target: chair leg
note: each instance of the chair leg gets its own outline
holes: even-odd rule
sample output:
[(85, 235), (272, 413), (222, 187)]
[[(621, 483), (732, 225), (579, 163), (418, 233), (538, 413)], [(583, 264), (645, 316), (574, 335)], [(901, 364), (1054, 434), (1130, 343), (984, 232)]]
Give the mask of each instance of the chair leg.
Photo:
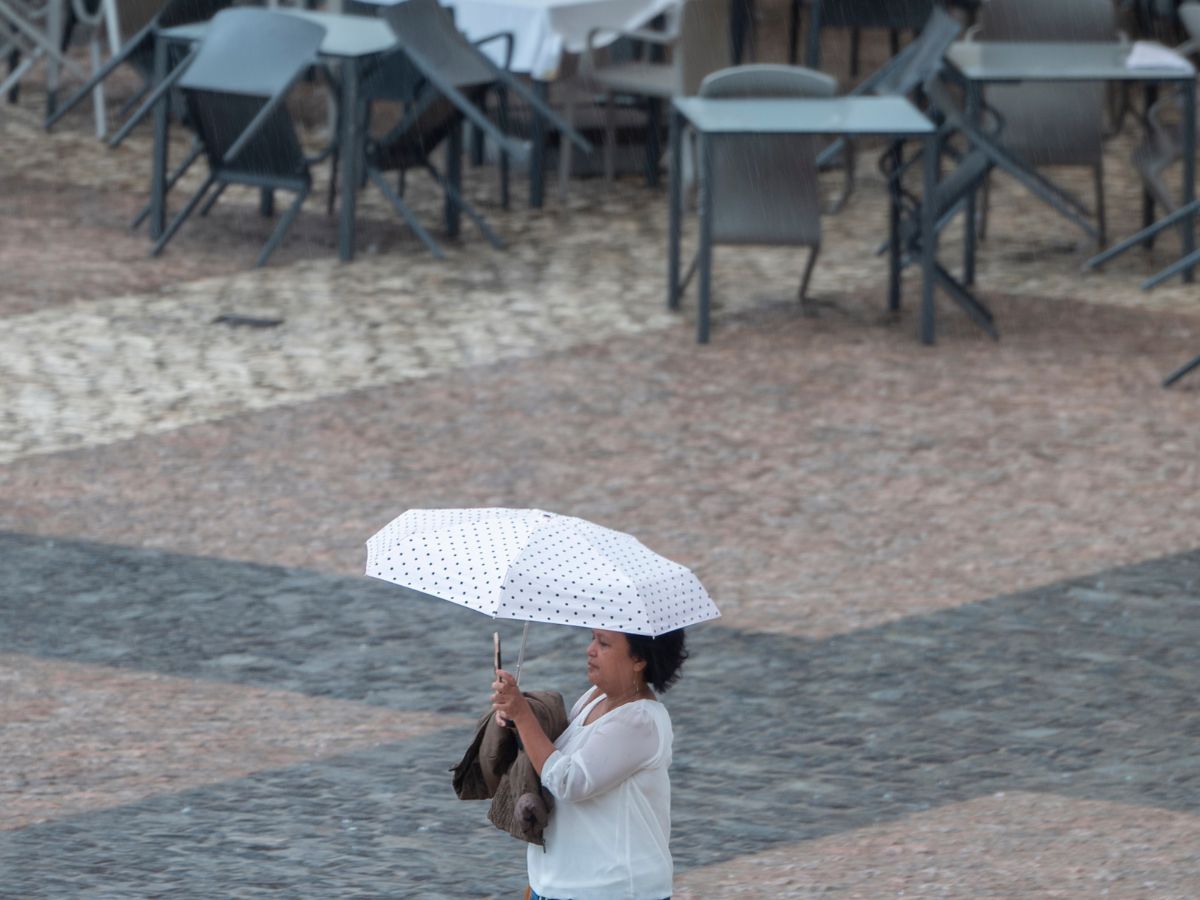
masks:
[(222, 182), (212, 193), (200, 209), (198, 214), (202, 217), (206, 216), (219, 199), (228, 185), (228, 182)]
[(605, 95), (605, 127), (604, 150), (604, 167), (605, 181), (611, 184), (614, 180), (615, 174), (615, 153), (616, 135), (615, 112), (615, 101), (614, 94), (610, 92)]
[(298, 193), (294, 201), (279, 221), (268, 241), (260, 253), (255, 265), (257, 267), (263, 267), (270, 256), (279, 245), (287, 231), (297, 216), (310, 191), (306, 188)]
[(647, 186), (652, 188), (658, 186), (658, 173), (661, 155), (660, 137), (661, 101), (656, 98), (649, 98), (647, 102), (647, 115), (645, 175)]
[(1095, 205), (1098, 230), (1098, 248), (1103, 249), (1107, 243), (1107, 228), (1104, 183), (1104, 175), (1103, 162), (1101, 158), (1094, 168)]
[[(568, 190), (568, 183), (573, 160), (573, 147), (572, 142), (562, 135), (559, 142), (559, 195), (560, 203), (565, 204), (567, 200)], [(565, 121), (573, 128), (575, 124), (575, 96), (568, 96), (565, 103), (564, 112)]]
[(435, 258), (444, 259), (445, 255), (440, 247), (407, 206), (391, 187), (378, 169), (370, 166), (365, 167), (367, 177), (377, 186), (414, 233), (427, 247)]
[(161, 252), (167, 243), (174, 235), (204, 197), (215, 181), (215, 176), (210, 173), (198, 191), (191, 197), (177, 216), (172, 221), (152, 248), (151, 256), (157, 257)]
[(969, 317), (991, 337), (998, 340), (999, 336), (994, 326), (992, 313), (976, 299), (971, 293), (940, 264), (935, 264), (935, 276), (938, 283)]
[(504, 243), (492, 230), (482, 216), (461, 194), (448, 179), (444, 177), (431, 165), (427, 163), (426, 167), (436, 181), (450, 198), (452, 202), (468, 216), (477, 226), (494, 248), (504, 249)]
[(991, 172), (989, 171), (985, 176), (983, 181), (981, 193), (981, 200), (977, 214), (978, 216), (977, 237), (980, 242), (986, 239), (990, 205)]
[(1200, 356), (1197, 356), (1188, 363), (1174, 371), (1163, 380), (1162, 387), (1167, 388), (1200, 366)]
[(805, 306), (807, 299), (807, 290), (820, 250), (820, 244), (818, 243), (813, 245), (809, 253), (805, 269), (799, 289), (798, 298), (801, 304)]
[(333, 215), (336, 199), (339, 170), (339, 150), (335, 148), (332, 152), (331, 157), (331, 171), (326, 200), (326, 215)]
[[(507, 210), (510, 206), (510, 158), (508, 152), (501, 147), (499, 161), (501, 196), (501, 208)], [(506, 88), (502, 87), (497, 89), (498, 107), (497, 116), (500, 130), (507, 135), (509, 127), (509, 113), (508, 92)]]
[[(164, 195), (171, 190), (182, 176), (203, 151), (202, 145), (197, 141), (193, 144), (188, 156), (180, 164), (173, 173), (168, 176), (165, 187)], [(131, 224), (131, 230), (137, 230), (149, 215), (152, 207), (148, 202), (140, 211)]]

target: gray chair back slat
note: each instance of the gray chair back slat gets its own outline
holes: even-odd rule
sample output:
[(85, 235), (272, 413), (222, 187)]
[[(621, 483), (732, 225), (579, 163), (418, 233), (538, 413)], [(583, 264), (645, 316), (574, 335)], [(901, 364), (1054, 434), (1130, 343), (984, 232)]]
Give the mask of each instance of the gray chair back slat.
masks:
[(233, 5), (233, 0), (168, 0), (158, 17), (157, 26), (164, 29), (190, 23), (206, 21), (215, 17), (217, 13)]
[[(291, 117), (282, 103), (282, 97), (306, 68), (315, 63), (326, 31), (320, 25), (292, 16), (262, 9), (238, 8), (221, 11), (215, 18), (190, 67), (179, 82), (189, 109), (189, 120), (200, 135), (211, 167), (215, 170), (228, 170), (257, 175), (305, 175), (307, 166)], [(276, 106), (232, 161), (223, 158), (263, 109), (271, 103)]]
[(382, 14), (394, 31), (402, 48), (419, 52), (424, 61), (437, 70), (440, 77), (457, 88), (494, 83), (496, 79), (495, 71), (480, 53), (457, 28), (451, 15), (437, 0), (405, 0), (385, 8)]
[[(820, 137), (800, 135), (758, 136), (712, 136), (713, 242), (719, 244), (772, 244), (817, 246), (820, 242), (820, 201), (816, 155), (823, 142)], [(822, 73), (798, 67), (770, 65), (751, 65), (715, 72), (702, 82), (698, 95), (709, 98), (777, 98), (832, 97), (836, 92), (836, 80)]]

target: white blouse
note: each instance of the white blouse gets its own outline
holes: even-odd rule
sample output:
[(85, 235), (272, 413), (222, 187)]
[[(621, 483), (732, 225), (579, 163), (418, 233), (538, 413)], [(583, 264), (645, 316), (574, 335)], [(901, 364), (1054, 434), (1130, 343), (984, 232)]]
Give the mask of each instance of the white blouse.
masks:
[(572, 706), (569, 725), (554, 743), (556, 748), (544, 764), (540, 780), (556, 801), (544, 833), (545, 848), (530, 844), (526, 855), (530, 884), (539, 896), (561, 900), (662, 900), (672, 893), (673, 864), (669, 850), (670, 824), (670, 787), (668, 769), (672, 759), (673, 733), (667, 708), (655, 700), (634, 700), (603, 715), (589, 725), (583, 724), (594, 706), (605, 697), (597, 690), (591, 700), (587, 692)]

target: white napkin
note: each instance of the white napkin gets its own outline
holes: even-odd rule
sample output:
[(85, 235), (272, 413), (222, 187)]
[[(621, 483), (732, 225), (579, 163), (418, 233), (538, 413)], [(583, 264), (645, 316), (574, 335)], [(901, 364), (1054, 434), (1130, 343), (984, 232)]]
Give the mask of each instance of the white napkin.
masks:
[(1184, 71), (1192, 71), (1192, 65), (1187, 59), (1174, 51), (1156, 42), (1140, 40), (1134, 42), (1132, 49), (1125, 62), (1126, 68), (1137, 69), (1166, 69)]

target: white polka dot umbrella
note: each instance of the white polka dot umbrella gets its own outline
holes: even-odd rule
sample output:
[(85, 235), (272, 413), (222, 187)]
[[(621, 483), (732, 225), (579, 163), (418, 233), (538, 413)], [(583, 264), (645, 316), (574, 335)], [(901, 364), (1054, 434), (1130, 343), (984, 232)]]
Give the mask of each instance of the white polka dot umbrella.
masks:
[(367, 541), (367, 575), (442, 598), (492, 616), (528, 622), (544, 622), (643, 634), (652, 636), (718, 617), (720, 613), (692, 571), (650, 550), (633, 537), (577, 518), (533, 509), (475, 508), (457, 509), (409, 510), (391, 522)]

